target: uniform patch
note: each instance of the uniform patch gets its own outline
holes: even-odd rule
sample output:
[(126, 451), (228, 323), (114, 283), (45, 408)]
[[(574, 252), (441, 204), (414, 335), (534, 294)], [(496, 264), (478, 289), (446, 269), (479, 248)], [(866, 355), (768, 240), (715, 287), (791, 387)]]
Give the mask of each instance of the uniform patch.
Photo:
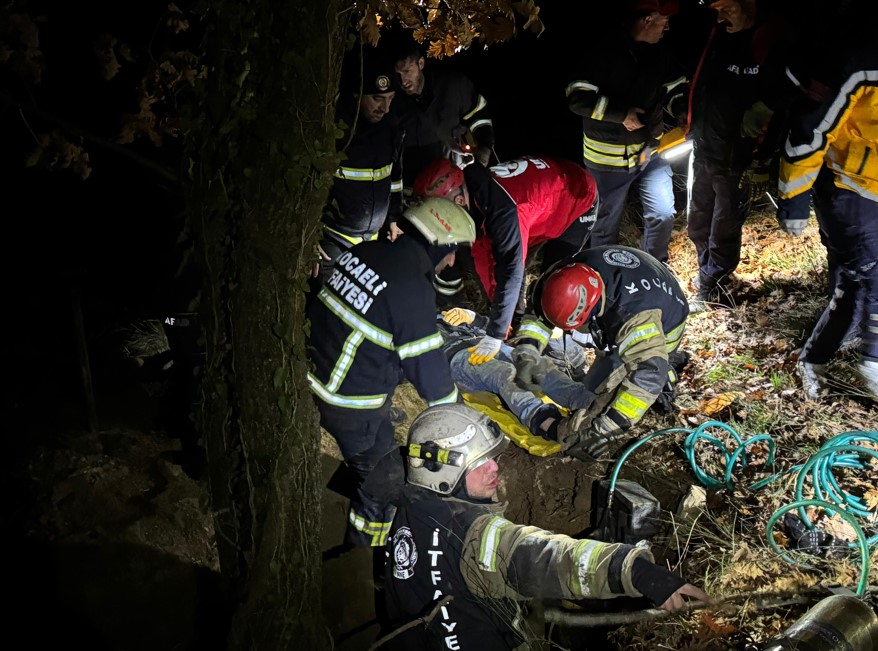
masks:
[(386, 91), (390, 86), (390, 80), (388, 76), (384, 75), (381, 75), (376, 78), (375, 83), (376, 87), (381, 91)]
[(414, 567), (418, 560), (418, 551), (411, 530), (407, 527), (402, 527), (395, 532), (393, 539), (393, 557), (394, 561), (393, 574), (394, 578), (402, 580), (406, 580), (412, 577), (414, 573)]
[(639, 259), (629, 252), (619, 249), (608, 249), (603, 254), (603, 258), (608, 264), (632, 269), (639, 267), (641, 263)]

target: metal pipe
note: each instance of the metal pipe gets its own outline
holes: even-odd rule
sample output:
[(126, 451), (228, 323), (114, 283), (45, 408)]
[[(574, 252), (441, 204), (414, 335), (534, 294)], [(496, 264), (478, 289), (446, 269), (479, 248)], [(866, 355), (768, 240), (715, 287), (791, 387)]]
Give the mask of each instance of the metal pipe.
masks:
[(760, 647), (760, 651), (878, 651), (878, 617), (872, 608), (862, 600), (853, 596), (833, 595), (823, 599), (814, 606), (781, 635), (770, 640)]

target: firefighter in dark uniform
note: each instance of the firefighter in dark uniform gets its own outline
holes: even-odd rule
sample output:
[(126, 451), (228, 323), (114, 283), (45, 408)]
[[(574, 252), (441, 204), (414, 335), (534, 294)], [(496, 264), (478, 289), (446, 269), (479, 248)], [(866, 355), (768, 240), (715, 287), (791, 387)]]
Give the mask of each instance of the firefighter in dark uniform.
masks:
[(385, 600), (391, 631), (431, 612), (445, 597), (451, 597), (427, 626), (413, 626), (388, 641), (388, 648), (409, 650), (440, 649), (502, 651), (521, 647), (527, 641), (519, 625), (519, 603), (533, 598), (606, 600), (621, 596), (644, 597), (667, 611), (684, 605), (684, 596), (709, 601), (708, 595), (656, 564), (647, 548), (568, 537), (532, 526), (520, 525), (503, 518), (504, 504), (494, 501), (499, 481), (497, 458), (509, 441), (488, 417), (465, 405), (442, 405), (427, 409), (413, 421), (404, 455), (387, 455), (365, 485), (399, 506), (388, 541)]
[(644, 233), (641, 248), (666, 263), (675, 214), (672, 172), (669, 163), (653, 153), (663, 132), (665, 112), (679, 121), (685, 116), (687, 89), (685, 76), (674, 64), (670, 54), (659, 42), (667, 29), (669, 19), (678, 9), (676, 0), (636, 0), (630, 9), (626, 30), (610, 30), (590, 43), (578, 77), (566, 87), (569, 110), (582, 117), (583, 145), (583, 162), (595, 177), (601, 201), (597, 222), (591, 236), (591, 245), (618, 244), (621, 220), (629, 188), (637, 181), (643, 206)]
[(540, 277), (534, 287), (532, 302), (536, 314), (523, 320), (516, 337), (518, 344), (513, 352), (518, 378), (523, 385), (540, 383), (540, 374), (551, 370), (539, 355), (555, 326), (565, 331), (576, 330), (590, 334), (596, 343), (597, 357), (582, 381), (595, 395), (590, 407), (578, 410), (559, 429), (559, 440), (567, 454), (587, 461), (607, 455), (612, 443), (620, 439), (660, 397), (670, 402), (677, 377), (670, 356), (678, 350), (689, 312), (684, 293), (666, 266), (645, 252), (622, 246), (603, 246), (585, 250), (561, 261)]
[(375, 238), (388, 221), (395, 221), (402, 208), (402, 169), (400, 160), (404, 134), (397, 121), (389, 112), (396, 93), (395, 77), (391, 58), (366, 45), (363, 49), (362, 72), (361, 79), (359, 51), (345, 61), (337, 117), (347, 127), (339, 140), (344, 156), (337, 170), (322, 219), (324, 228), (318, 251), (320, 264), (315, 273), (324, 281), (333, 271), (333, 262), (345, 251), (355, 244)]
[[(307, 376), (320, 413), (323, 428), (336, 439), (346, 463), (362, 480), (393, 444), (393, 428), (389, 416), (392, 395), (404, 376), (429, 405), (458, 401), (458, 392), (452, 380), (437, 326), (431, 281), (435, 268), (449, 262), (454, 253), (447, 246), (473, 242), (475, 233), (472, 221), (463, 209), (444, 199), (431, 199), (406, 210), (400, 221), (405, 233), (394, 243), (384, 238), (359, 244), (342, 254), (309, 309), (310, 330), (309, 355), (314, 368)], [(371, 500), (358, 489), (357, 497), (352, 498), (347, 542), (372, 546), (382, 546), (393, 515), (384, 504)]]

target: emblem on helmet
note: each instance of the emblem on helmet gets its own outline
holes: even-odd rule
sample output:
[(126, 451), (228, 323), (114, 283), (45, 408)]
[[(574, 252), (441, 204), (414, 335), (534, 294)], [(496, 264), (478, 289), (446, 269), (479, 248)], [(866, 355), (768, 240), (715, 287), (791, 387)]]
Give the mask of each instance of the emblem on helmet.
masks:
[(384, 75), (381, 75), (376, 78), (375, 83), (376, 87), (381, 91), (386, 91), (390, 86), (390, 80), (388, 76)]

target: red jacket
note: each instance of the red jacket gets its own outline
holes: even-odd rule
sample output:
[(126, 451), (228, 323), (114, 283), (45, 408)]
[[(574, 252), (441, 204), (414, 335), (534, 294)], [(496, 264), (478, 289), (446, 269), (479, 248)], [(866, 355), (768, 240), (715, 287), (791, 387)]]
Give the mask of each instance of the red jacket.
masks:
[(590, 173), (577, 163), (557, 158), (523, 157), (486, 169), (478, 165), (469, 165), (464, 171), (471, 200), (471, 212), (476, 222), (478, 237), (471, 250), (477, 273), (492, 303), (488, 334), (502, 339), (506, 336), (524, 280), (524, 266), (529, 248), (559, 236), (575, 221), (591, 209), (597, 197), (596, 183)]

